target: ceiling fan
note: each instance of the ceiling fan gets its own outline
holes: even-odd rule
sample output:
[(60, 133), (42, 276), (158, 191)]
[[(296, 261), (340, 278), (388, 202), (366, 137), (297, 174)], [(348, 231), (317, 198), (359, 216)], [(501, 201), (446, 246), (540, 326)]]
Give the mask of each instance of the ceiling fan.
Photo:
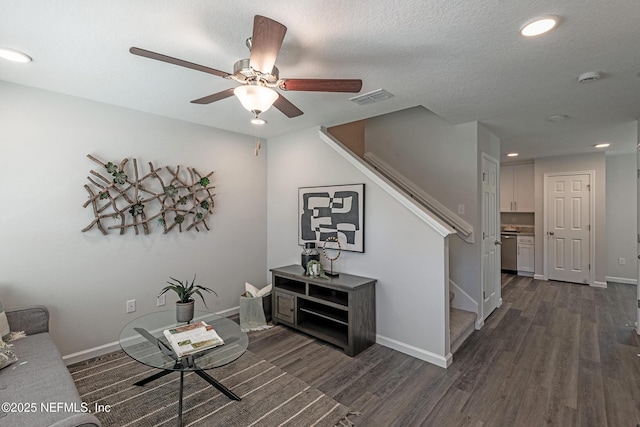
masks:
[(258, 116), (273, 105), (289, 118), (300, 116), (304, 113), (282, 95), (272, 89), (277, 88), (284, 91), (346, 92), (355, 93), (360, 92), (362, 85), (362, 79), (314, 79), (280, 78), (275, 62), (281, 47), (287, 28), (278, 22), (264, 16), (256, 15), (254, 21), (252, 37), (248, 39), (246, 44), (250, 51), (250, 58), (238, 60), (234, 65), (234, 70), (232, 74), (201, 65), (157, 53), (136, 47), (130, 47), (130, 53), (211, 74), (239, 82), (241, 86), (228, 89), (191, 101), (197, 104), (208, 104), (236, 95), (246, 109), (254, 114), (253, 123), (260, 124), (266, 123)]

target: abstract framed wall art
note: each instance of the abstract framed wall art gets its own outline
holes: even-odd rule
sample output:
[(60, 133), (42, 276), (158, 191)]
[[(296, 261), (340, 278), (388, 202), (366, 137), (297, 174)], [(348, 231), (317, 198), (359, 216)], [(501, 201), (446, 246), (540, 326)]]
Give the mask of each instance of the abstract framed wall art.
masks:
[[(338, 240), (343, 251), (364, 252), (364, 184), (351, 184), (347, 185), (323, 186), (317, 187), (299, 187), (298, 192), (299, 245), (303, 245), (308, 242), (315, 242), (321, 247), (327, 238), (334, 237)], [(339, 248), (337, 243), (327, 243), (326, 248)]]

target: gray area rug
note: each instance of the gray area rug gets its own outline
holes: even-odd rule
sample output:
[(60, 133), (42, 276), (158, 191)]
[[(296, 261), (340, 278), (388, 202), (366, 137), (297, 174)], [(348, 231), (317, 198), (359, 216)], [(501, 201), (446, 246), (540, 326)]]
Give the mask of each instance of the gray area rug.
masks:
[[(185, 426), (265, 427), (276, 426), (330, 426), (351, 424), (347, 417), (349, 408), (248, 351), (237, 360), (225, 366), (207, 372), (239, 396), (242, 401), (232, 401), (195, 374), (185, 372), (184, 385), (183, 421)], [(149, 383), (142, 388), (132, 384), (159, 371), (133, 360), (120, 350), (103, 356), (69, 366), (70, 371), (81, 396), (92, 412), (95, 408), (108, 407), (108, 411), (94, 413), (105, 426), (177, 426), (179, 382), (179, 372), (173, 373)]]

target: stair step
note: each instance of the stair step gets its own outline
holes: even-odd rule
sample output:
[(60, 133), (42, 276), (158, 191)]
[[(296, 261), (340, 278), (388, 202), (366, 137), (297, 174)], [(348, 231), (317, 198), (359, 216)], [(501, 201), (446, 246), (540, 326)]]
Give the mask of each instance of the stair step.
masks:
[(450, 325), (450, 341), (451, 353), (454, 353), (468, 337), (472, 334), (475, 329), (475, 322), (477, 318), (476, 313), (470, 312), (463, 310), (452, 308), (450, 308), (450, 317), (449, 321)]

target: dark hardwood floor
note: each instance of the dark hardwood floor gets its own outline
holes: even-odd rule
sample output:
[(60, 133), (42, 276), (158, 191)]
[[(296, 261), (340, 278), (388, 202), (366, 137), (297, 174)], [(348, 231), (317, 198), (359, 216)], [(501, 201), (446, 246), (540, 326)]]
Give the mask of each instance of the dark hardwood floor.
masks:
[(474, 332), (458, 351), (449, 369), (443, 369), (376, 344), (353, 359), (334, 347), (282, 326), (250, 334), (250, 350), (362, 414), (352, 418), (358, 426), (594, 426), (601, 427), (636, 426), (640, 424), (640, 338), (634, 330), (636, 297), (636, 286), (610, 283), (606, 290), (576, 284), (538, 281), (531, 278), (503, 275), (503, 305), (489, 317), (482, 330)]

